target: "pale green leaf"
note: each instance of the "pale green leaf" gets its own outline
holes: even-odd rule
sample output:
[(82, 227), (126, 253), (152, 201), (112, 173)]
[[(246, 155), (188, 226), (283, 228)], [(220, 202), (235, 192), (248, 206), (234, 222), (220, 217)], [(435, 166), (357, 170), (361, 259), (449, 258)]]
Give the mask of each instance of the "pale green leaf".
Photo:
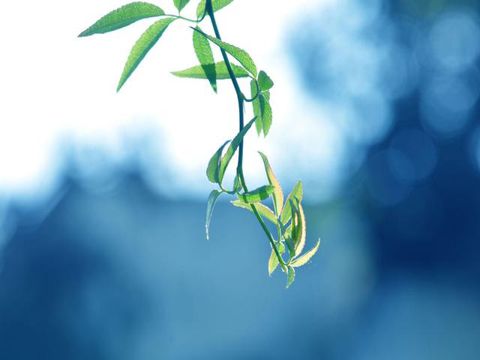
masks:
[(289, 288), (293, 283), (295, 279), (295, 269), (293, 267), (289, 266), (288, 267), (287, 279), (287, 283), (286, 287)]
[(248, 193), (240, 194), (238, 195), (239, 199), (245, 203), (249, 204), (253, 204), (257, 203), (266, 199), (272, 195), (274, 190), (273, 186), (269, 185), (265, 185), (258, 188), (252, 191), (246, 192)]
[[(172, 74), (178, 77), (186, 78), (201, 79), (207, 79), (207, 76), (202, 66), (196, 66), (180, 71), (172, 72)], [(216, 63), (215, 64), (216, 80), (230, 80), (230, 76), (226, 65), (224, 61)], [(250, 75), (241, 67), (237, 65), (231, 64), (234, 75), (238, 78), (244, 78)]]
[[(214, 12), (215, 12), (227, 6), (228, 5), (234, 1), (232, 0), (212, 0), (212, 7)], [(197, 17), (200, 19), (203, 15), (205, 11), (206, 4), (206, 0), (202, 0), (199, 4), (197, 8)]]
[(219, 177), (219, 181), (222, 182), (227, 168), (231, 160), (243, 139), (246, 134), (249, 130), (255, 120), (254, 118), (243, 128), (241, 132), (240, 131), (232, 141), (230, 145), (222, 159), (220, 164)]
[(208, 241), (209, 239), (209, 229), (211, 221), (214, 208), (218, 198), (222, 193), (222, 192), (215, 190), (213, 190), (210, 194), (208, 201), (207, 207), (206, 220), (205, 225), (206, 233), (206, 237)]
[(199, 32), (209, 40), (225, 51), (233, 57), (238, 61), (239, 61), (242, 66), (255, 77), (257, 76), (257, 69), (255, 64), (253, 60), (250, 56), (246, 51), (235, 46), (222, 41), (218, 39), (200, 31), (201, 30), (193, 29)]
[[(272, 249), (268, 264), (269, 277), (270, 276), (271, 276), (278, 266), (279, 265), (279, 261), (277, 256), (274, 250)], [(281, 243), (277, 243), (277, 248), (281, 256), (282, 255), (283, 255), (285, 251), (285, 246)]]
[(292, 217), (292, 213), (291, 200), (295, 200), (297, 203), (301, 203), (301, 202), (303, 198), (303, 186), (301, 181), (298, 181), (295, 186), (292, 192), (288, 196), (281, 214), (281, 224), (286, 225), (291, 218)]
[[(200, 63), (214, 91), (217, 92), (217, 79), (216, 70), (214, 58), (212, 50), (209, 41), (197, 31), (193, 31), (193, 44), (195, 52)], [(201, 30), (198, 26), (196, 30)]]
[(306, 241), (306, 224), (304, 212), (302, 205), (299, 203), (295, 210), (297, 215), (295, 221), (296, 222), (295, 227), (295, 231), (292, 233), (293, 241), (295, 248), (295, 257), (301, 254), (304, 248)]
[[(261, 203), (257, 203), (256, 202), (255, 207), (259, 214), (264, 218), (268, 220), (274, 224), (277, 224), (277, 220), (272, 210), (265, 205)], [(251, 205), (251, 204), (246, 203), (239, 199), (238, 200), (232, 201), (232, 204), (237, 207), (245, 209), (250, 211), (253, 212)]]
[(269, 132), (272, 122), (272, 109), (268, 99), (265, 97), (263, 93), (259, 97), (262, 120), (263, 130), (264, 136), (267, 136)]
[(191, 1), (189, 0), (173, 0), (175, 6), (180, 13), (186, 5)]
[(268, 159), (264, 153), (260, 152), (259, 153), (262, 158), (267, 176), (269, 182), (274, 188), (273, 198), (274, 204), (275, 213), (278, 217), (281, 213), (283, 208), (284, 196), (281, 186), (271, 167)]
[(320, 245), (320, 240), (319, 240), (313, 249), (312, 249), (303, 255), (293, 261), (291, 264), (292, 267), (300, 267), (306, 264), (311, 260), (318, 250)]
[(137, 21), (148, 18), (160, 16), (165, 14), (163, 10), (157, 6), (146, 2), (133, 2), (123, 6), (109, 13), (100, 19), (78, 36), (83, 37), (95, 34), (101, 34), (116, 30), (127, 26)]
[(274, 85), (273, 81), (271, 79), (264, 71), (260, 71), (259, 73), (258, 80), (259, 86), (261, 91), (267, 91), (271, 89)]
[(252, 101), (253, 112), (256, 119), (256, 123), (255, 121), (257, 133), (259, 135), (262, 133), (263, 129), (262, 115), (261, 111), (260, 102), (258, 95), (258, 90), (256, 81), (252, 79), (250, 83), (251, 87), (251, 98), (255, 100)]
[(242, 190), (242, 183), (239, 175), (238, 174), (235, 176), (234, 183), (234, 188), (233, 190), (236, 194), (237, 193)]
[(219, 177), (220, 163), (221, 158), (223, 151), (224, 147), (230, 142), (228, 141), (227, 141), (216, 151), (210, 160), (207, 169), (206, 173), (208, 178), (210, 182), (215, 183), (220, 183)]
[(119, 91), (146, 55), (161, 37), (167, 28), (175, 19), (169, 18), (159, 20), (153, 24), (142, 34), (133, 47), (126, 63), (117, 88), (117, 91)]

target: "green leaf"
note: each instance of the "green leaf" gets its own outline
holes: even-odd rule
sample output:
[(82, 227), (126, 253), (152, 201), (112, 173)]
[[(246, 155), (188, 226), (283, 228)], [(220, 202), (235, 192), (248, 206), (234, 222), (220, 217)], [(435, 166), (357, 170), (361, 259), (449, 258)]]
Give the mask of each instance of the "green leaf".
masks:
[(295, 257), (301, 254), (304, 248), (306, 240), (306, 224), (305, 217), (302, 205), (298, 204), (295, 208), (296, 213), (294, 227), (292, 233), (294, 248)]
[(249, 130), (255, 120), (254, 118), (243, 128), (241, 132), (240, 131), (232, 141), (230, 145), (222, 159), (220, 164), (219, 177), (219, 181), (222, 182), (227, 168), (230, 162), (238, 147), (243, 140), (244, 137)]
[(252, 79), (250, 83), (251, 89), (251, 98), (255, 100), (252, 101), (253, 113), (256, 118), (256, 122), (255, 123), (258, 136), (262, 133), (263, 129), (262, 115), (261, 111), (260, 102), (258, 95), (258, 90), (256, 80)]
[(289, 266), (288, 267), (287, 279), (287, 283), (286, 287), (289, 288), (293, 283), (295, 279), (295, 271), (293, 267)]
[(205, 33), (200, 31), (201, 30), (193, 29), (199, 32), (209, 40), (218, 46), (229, 54), (233, 57), (238, 61), (239, 61), (242, 66), (255, 77), (257, 76), (257, 69), (255, 64), (253, 60), (250, 56), (246, 51), (235, 46), (222, 41)]
[(175, 6), (178, 10), (180, 13), (186, 5), (191, 1), (189, 0), (173, 0)]
[(239, 194), (239, 199), (248, 204), (253, 204), (257, 203), (266, 199), (272, 195), (274, 190), (273, 186), (269, 185), (265, 185), (258, 188), (252, 191), (243, 194)]
[(208, 178), (210, 182), (220, 184), (219, 175), (220, 166), (220, 162), (224, 147), (231, 141), (227, 141), (216, 151), (210, 160), (207, 169), (206, 173)]
[(133, 2), (123, 6), (109, 13), (100, 19), (87, 29), (80, 34), (79, 37), (84, 37), (92, 35), (105, 33), (125, 27), (137, 21), (148, 18), (160, 16), (165, 14), (163, 10), (157, 6), (146, 2)]
[(261, 93), (259, 99), (260, 103), (260, 107), (262, 116), (262, 120), (264, 136), (267, 136), (271, 126), (272, 122), (272, 109), (268, 99), (262, 94)]
[(313, 249), (312, 249), (306, 253), (302, 256), (294, 260), (291, 264), (292, 267), (300, 267), (308, 263), (313, 257), (316, 253), (319, 248), (320, 244), (320, 240), (319, 240)]
[(238, 174), (235, 176), (234, 183), (234, 188), (233, 190), (236, 194), (237, 193), (242, 190), (242, 183), (239, 175)]
[(269, 161), (265, 154), (258, 152), (262, 158), (267, 176), (269, 182), (274, 188), (273, 198), (274, 204), (275, 213), (278, 217), (281, 213), (283, 208), (284, 195), (281, 187), (279, 182), (272, 169), (269, 163)]
[(281, 214), (281, 224), (286, 225), (291, 218), (292, 217), (292, 213), (291, 200), (296, 200), (297, 203), (301, 203), (301, 202), (303, 198), (303, 186), (301, 181), (298, 181), (295, 186), (292, 192), (288, 196)]
[(209, 240), (209, 229), (211, 221), (214, 208), (218, 198), (222, 193), (222, 192), (215, 190), (213, 190), (210, 194), (208, 201), (207, 207), (206, 220), (205, 226), (206, 232), (206, 239)]
[[(196, 66), (180, 71), (172, 72), (172, 74), (178, 77), (186, 78), (201, 79), (207, 79), (207, 76), (202, 66)], [(229, 80), (230, 78), (226, 64), (222, 60), (222, 62), (215, 63), (216, 80)], [(244, 78), (250, 75), (241, 67), (235, 64), (231, 64), (234, 73), (237, 78)]]
[[(261, 203), (257, 203), (256, 202), (255, 207), (259, 214), (264, 218), (268, 220), (274, 224), (277, 224), (277, 220), (272, 210), (265, 205)], [(251, 205), (242, 201), (243, 200), (237, 199), (239, 200), (231, 201), (234, 206), (248, 210), (251, 212), (253, 212)]]
[[(193, 31), (193, 44), (195, 52), (204, 72), (210, 83), (214, 91), (217, 92), (216, 68), (213, 53), (209, 41), (197, 31)], [(196, 30), (201, 30), (198, 26)]]
[[(227, 6), (228, 5), (234, 1), (232, 0), (212, 0), (212, 5), (214, 13), (215, 12)], [(200, 18), (202, 17), (205, 11), (206, 1), (207, 0), (202, 0), (199, 4), (197, 8), (197, 17)]]
[[(277, 256), (274, 250), (272, 249), (268, 264), (269, 277), (270, 276), (271, 276), (278, 266), (279, 265), (279, 261)], [(277, 243), (277, 250), (278, 248), (280, 254), (283, 255), (285, 251), (285, 247), (283, 243)]]
[(117, 88), (117, 91), (119, 91), (146, 55), (161, 37), (167, 28), (176, 19), (168, 18), (159, 20), (153, 24), (142, 34), (133, 47), (126, 63)]
[(267, 91), (271, 89), (274, 85), (274, 83), (271, 79), (264, 71), (260, 71), (259, 73), (258, 80), (259, 86), (261, 91)]

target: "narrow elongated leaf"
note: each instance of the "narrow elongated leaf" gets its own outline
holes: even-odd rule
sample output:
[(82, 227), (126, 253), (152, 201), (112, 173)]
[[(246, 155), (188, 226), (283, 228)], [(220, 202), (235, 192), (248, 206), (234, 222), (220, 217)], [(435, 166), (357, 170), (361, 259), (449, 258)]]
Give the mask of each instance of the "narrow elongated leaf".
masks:
[(320, 245), (320, 240), (319, 240), (313, 249), (310, 250), (302, 256), (294, 260), (291, 264), (292, 267), (300, 267), (306, 264), (311, 260), (318, 250)]
[(301, 254), (304, 248), (306, 241), (306, 224), (304, 212), (302, 205), (299, 203), (295, 210), (296, 212), (296, 227), (295, 231), (292, 235), (295, 248), (295, 257)]
[(266, 199), (272, 195), (274, 190), (273, 186), (269, 185), (265, 185), (254, 190), (243, 194), (238, 195), (240, 200), (241, 200), (245, 203), (249, 204), (253, 204), (257, 203)]
[(234, 183), (234, 189), (233, 189), (235, 193), (237, 193), (241, 191), (242, 187), (242, 182), (239, 175), (238, 174), (235, 176)]
[(246, 51), (228, 43), (222, 41), (205, 33), (200, 31), (201, 30), (193, 29), (199, 32), (209, 40), (216, 45), (225, 51), (233, 57), (238, 61), (239, 61), (242, 66), (255, 77), (257, 76), (257, 69), (255, 64), (253, 60), (250, 56)]
[(207, 169), (206, 173), (208, 178), (210, 182), (215, 183), (220, 183), (219, 177), (220, 163), (221, 158), (223, 151), (224, 147), (230, 142), (228, 141), (227, 141), (216, 151), (210, 160)]
[(214, 189), (210, 194), (208, 201), (207, 207), (206, 220), (205, 226), (206, 232), (206, 239), (209, 240), (209, 229), (211, 221), (214, 208), (219, 196), (223, 193)]
[(274, 204), (275, 213), (278, 217), (281, 213), (283, 208), (284, 195), (280, 184), (271, 167), (268, 159), (264, 153), (260, 152), (259, 153), (262, 158), (267, 176), (269, 182), (274, 188), (273, 198)]
[[(268, 264), (269, 277), (270, 276), (271, 276), (278, 266), (279, 265), (279, 261), (277, 256), (274, 250), (272, 249)], [(283, 243), (277, 243), (277, 248), (279, 251), (280, 255), (283, 255), (285, 252), (285, 247)]]
[[(232, 0), (212, 0), (212, 5), (214, 13), (215, 12), (225, 7), (234, 1)], [(199, 4), (197, 8), (197, 17), (200, 18), (202, 17), (205, 11), (206, 4), (206, 0), (202, 0)]]
[(273, 81), (271, 79), (264, 71), (260, 71), (259, 73), (258, 80), (259, 86), (261, 91), (267, 91), (271, 89), (274, 85)]
[(186, 5), (191, 1), (189, 0), (173, 0), (175, 6), (180, 13)]
[[(255, 205), (256, 209), (261, 216), (274, 224), (277, 224), (277, 220), (272, 210), (265, 205), (261, 203), (256, 203)], [(243, 200), (236, 200), (231, 202), (234, 206), (248, 210), (251, 212), (253, 212), (251, 205), (242, 201)]]
[[(214, 58), (212, 50), (209, 41), (197, 31), (193, 31), (193, 44), (195, 52), (200, 63), (206, 76), (210, 83), (214, 91), (217, 92), (217, 79), (216, 70)], [(199, 31), (200, 29), (198, 26), (197, 28)]]
[[(172, 74), (178, 77), (186, 78), (201, 79), (207, 79), (207, 76), (202, 66), (196, 66), (180, 71), (172, 72)], [(216, 80), (229, 80), (230, 78), (225, 62), (222, 61), (214, 64), (215, 66)], [(244, 78), (250, 75), (241, 67), (235, 64), (231, 64), (234, 73), (237, 78)]]
[(253, 113), (256, 118), (256, 122), (255, 123), (258, 136), (262, 133), (263, 129), (262, 115), (261, 110), (259, 97), (257, 85), (255, 80), (251, 80), (250, 84), (251, 88), (251, 98), (255, 100), (252, 101)]
[(295, 271), (293, 267), (289, 266), (288, 267), (287, 279), (287, 283), (286, 287), (289, 288), (293, 283), (295, 279)]
[(267, 136), (269, 132), (272, 123), (272, 119), (273, 115), (271, 106), (268, 99), (263, 95), (265, 94), (261, 94), (259, 99), (260, 103), (260, 107), (261, 111), (262, 119), (263, 130), (264, 136)]
[(292, 217), (292, 213), (291, 200), (295, 200), (297, 203), (301, 203), (301, 202), (303, 198), (303, 186), (301, 181), (298, 181), (295, 186), (294, 188), (287, 198), (281, 215), (281, 221), (283, 225), (286, 225), (291, 218)]
[(255, 120), (256, 119), (252, 119), (246, 126), (245, 125), (242, 131), (238, 133), (231, 143), (225, 154), (222, 159), (220, 164), (219, 177), (219, 181), (222, 182), (227, 168), (233, 156), (238, 148), (244, 137), (249, 130)]
[(100, 19), (87, 29), (80, 34), (79, 37), (83, 37), (92, 35), (105, 33), (125, 27), (137, 21), (148, 18), (160, 16), (165, 14), (163, 10), (157, 6), (146, 2), (133, 2), (123, 6), (109, 13)]
[(126, 63), (117, 88), (117, 91), (119, 91), (146, 55), (161, 37), (167, 28), (176, 19), (168, 18), (159, 20), (153, 24), (142, 34), (133, 47)]

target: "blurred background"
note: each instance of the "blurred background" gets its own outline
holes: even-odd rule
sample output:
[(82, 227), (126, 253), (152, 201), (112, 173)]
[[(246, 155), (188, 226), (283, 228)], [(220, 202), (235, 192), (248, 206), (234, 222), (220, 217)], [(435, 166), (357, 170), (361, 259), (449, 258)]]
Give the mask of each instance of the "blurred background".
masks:
[[(300, 270), (293, 286), (286, 291), (284, 275), (267, 276), (268, 244), (253, 216), (222, 201), (215, 210), (209, 243), (204, 238), (205, 202), (211, 187), (204, 174), (208, 160), (219, 145), (236, 133), (235, 99), (229, 82), (222, 82), (215, 96), (206, 82), (173, 78), (168, 72), (196, 64), (188, 26), (178, 23), (168, 30), (119, 94), (114, 90), (129, 50), (149, 21), (103, 36), (77, 40), (76, 35), (105, 13), (126, 3), (119, 0), (70, 2), (47, 0), (40, 2), (1, 2), (0, 37), (4, 53), (0, 62), (0, 359), (93, 359), (322, 359), (326, 360), (399, 359), (480, 359), (480, 123), (480, 3), (476, 0), (237, 0), (217, 15), (224, 38), (250, 52), (260, 68), (270, 73), (276, 84), (271, 94), (275, 121), (267, 141), (250, 134), (247, 139), (247, 177), (253, 185), (264, 181), (262, 164), (255, 150), (265, 151), (287, 192), (298, 178), (304, 182), (309, 246), (321, 237), (322, 245), (313, 262)], [(159, 0), (158, 5), (173, 13), (171, 0)], [(184, 11), (193, 15), (197, 0)]]

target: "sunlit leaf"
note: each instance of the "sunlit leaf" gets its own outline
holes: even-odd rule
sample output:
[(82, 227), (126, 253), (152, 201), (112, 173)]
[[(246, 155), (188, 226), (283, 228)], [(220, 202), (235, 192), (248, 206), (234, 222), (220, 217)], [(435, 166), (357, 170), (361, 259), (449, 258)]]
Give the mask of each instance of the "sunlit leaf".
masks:
[(159, 20), (153, 24), (142, 34), (133, 47), (126, 63), (117, 88), (117, 91), (119, 91), (146, 55), (161, 37), (167, 28), (176, 19), (168, 18)]
[[(212, 50), (209, 41), (197, 31), (193, 31), (193, 44), (195, 52), (200, 63), (214, 91), (217, 92), (217, 79), (216, 70), (214, 58)], [(201, 29), (197, 27), (198, 31)]]
[(271, 106), (268, 99), (262, 94), (261, 94), (259, 98), (262, 120), (263, 130), (264, 136), (267, 136), (269, 132), (272, 122), (273, 115)]
[(320, 239), (315, 246), (314, 248), (313, 248), (303, 255), (294, 260), (291, 264), (292, 267), (300, 267), (306, 264), (311, 260), (318, 250), (320, 245)]
[[(207, 79), (207, 76), (202, 66), (196, 66), (180, 71), (172, 72), (172, 74), (178, 77), (186, 78), (201, 79)], [(222, 62), (215, 63), (216, 80), (226, 80), (230, 78), (226, 64), (222, 60)], [(247, 72), (241, 67), (235, 64), (231, 64), (234, 75), (238, 78), (244, 78), (249, 76)]]
[(261, 91), (266, 91), (271, 89), (274, 85), (273, 81), (271, 79), (264, 71), (260, 71), (258, 76), (258, 80), (259, 86)]
[[(277, 256), (274, 250), (272, 249), (268, 264), (269, 277), (270, 276), (271, 276), (278, 266), (279, 265), (279, 261)], [(283, 255), (285, 251), (285, 247), (283, 243), (277, 243), (277, 248), (281, 256), (282, 255)]]
[(218, 39), (200, 31), (201, 30), (193, 29), (204, 36), (213, 43), (215, 44), (225, 51), (233, 57), (238, 61), (239, 61), (242, 66), (255, 77), (257, 76), (257, 69), (255, 64), (253, 60), (250, 56), (246, 51), (235, 46), (222, 41)]
[(216, 151), (210, 160), (207, 169), (206, 173), (208, 178), (210, 182), (215, 183), (220, 183), (219, 177), (220, 163), (222, 154), (225, 147), (230, 141), (227, 141)]
[[(272, 210), (265, 205), (261, 203), (256, 203), (255, 206), (256, 209), (261, 216), (274, 224), (277, 224), (277, 220)], [(237, 207), (245, 209), (250, 211), (253, 212), (251, 205), (242, 201), (243, 200), (236, 199), (238, 200), (232, 201), (233, 205)]]
[(250, 84), (251, 86), (251, 98), (255, 100), (252, 101), (253, 112), (256, 119), (256, 123), (255, 121), (257, 133), (259, 135), (263, 132), (263, 127), (262, 116), (258, 91), (257, 84), (255, 80), (251, 80)]
[(288, 267), (287, 279), (287, 283), (286, 287), (289, 288), (293, 283), (295, 279), (295, 271), (293, 267), (289, 266)]
[(222, 182), (227, 168), (238, 147), (243, 140), (244, 137), (247, 133), (255, 120), (256, 119), (252, 119), (247, 125), (245, 125), (241, 132), (238, 133), (231, 143), (225, 154), (221, 160), (219, 174), (219, 181)]
[(83, 37), (95, 34), (101, 34), (116, 30), (127, 26), (137, 21), (148, 18), (160, 16), (165, 14), (163, 10), (157, 6), (146, 2), (133, 2), (123, 6), (109, 13), (100, 19), (78, 36)]
[(180, 13), (186, 5), (191, 1), (189, 0), (173, 0), (175, 6), (178, 10)]
[[(225, 7), (234, 1), (232, 0), (212, 0), (212, 7), (214, 12), (215, 12)], [(202, 0), (199, 4), (197, 8), (197, 17), (200, 18), (203, 16), (204, 12), (205, 12), (206, 0)]]
[(280, 184), (271, 167), (268, 159), (266, 155), (261, 152), (258, 152), (262, 158), (267, 176), (269, 182), (274, 188), (273, 198), (274, 204), (275, 213), (278, 217), (281, 213), (283, 208), (284, 195)]
[(215, 190), (213, 190), (210, 194), (208, 201), (207, 207), (206, 220), (205, 225), (206, 233), (206, 237), (208, 241), (209, 239), (209, 229), (211, 221), (214, 208), (218, 198), (222, 193), (222, 192)]
[(286, 225), (291, 218), (292, 217), (292, 213), (291, 200), (296, 200), (297, 203), (301, 203), (301, 202), (303, 198), (303, 186), (301, 181), (298, 181), (295, 186), (292, 192), (288, 196), (281, 214), (281, 221), (283, 225)]
[(273, 186), (269, 185), (265, 185), (258, 188), (252, 191), (243, 194), (239, 194), (239, 199), (248, 204), (253, 204), (257, 203), (266, 199), (272, 195), (274, 190)]
[(299, 205), (295, 208), (296, 216), (296, 223), (295, 230), (292, 234), (293, 241), (295, 249), (295, 256), (300, 255), (304, 248), (306, 240), (306, 224), (304, 212), (302, 205), (298, 204)]

